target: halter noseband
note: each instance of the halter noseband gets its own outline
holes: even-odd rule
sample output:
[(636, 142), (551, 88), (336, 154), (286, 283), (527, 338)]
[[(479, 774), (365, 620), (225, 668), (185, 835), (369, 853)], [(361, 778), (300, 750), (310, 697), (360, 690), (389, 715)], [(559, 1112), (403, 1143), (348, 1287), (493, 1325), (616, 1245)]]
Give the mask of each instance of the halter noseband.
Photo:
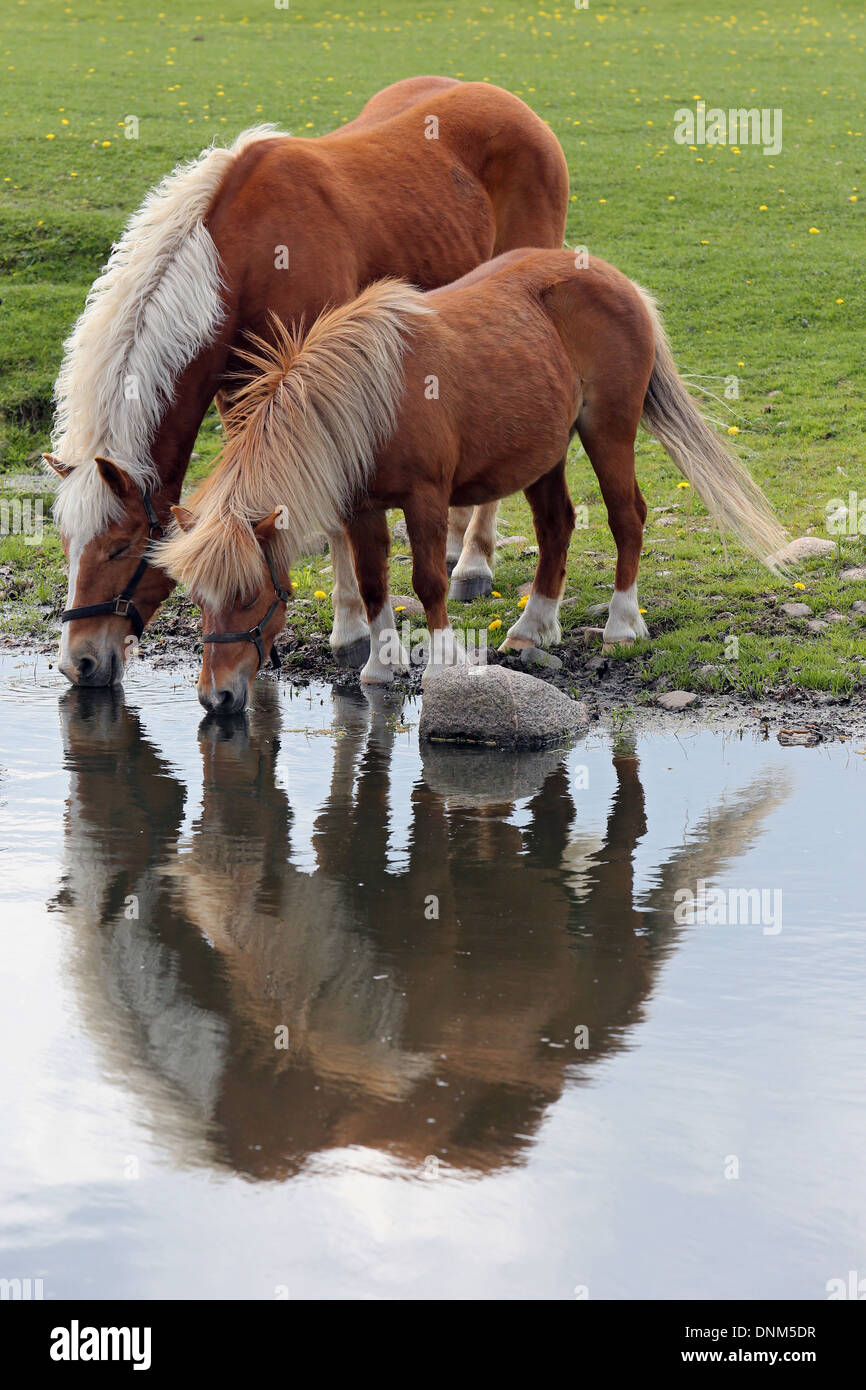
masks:
[[(203, 634), (203, 643), (227, 643), (248, 641), (255, 645), (258, 655), (258, 671), (266, 661), (262, 634), (281, 602), (286, 603), (290, 597), (289, 592), (279, 586), (269, 555), (263, 551), (264, 557), (274, 589), (275, 597), (264, 617), (259, 620), (253, 628), (241, 632), (209, 633)], [(275, 643), (270, 651), (270, 662), (273, 669), (280, 670), (280, 662)]]
[[(150, 563), (145, 550), (133, 575), (121, 593), (105, 602), (64, 610), (61, 615), (61, 622), (104, 615), (116, 615), (129, 619), (136, 637), (140, 638), (144, 629), (144, 622), (131, 598)], [(162, 538), (164, 531), (147, 489), (142, 488), (142, 501), (149, 528), (149, 541)]]

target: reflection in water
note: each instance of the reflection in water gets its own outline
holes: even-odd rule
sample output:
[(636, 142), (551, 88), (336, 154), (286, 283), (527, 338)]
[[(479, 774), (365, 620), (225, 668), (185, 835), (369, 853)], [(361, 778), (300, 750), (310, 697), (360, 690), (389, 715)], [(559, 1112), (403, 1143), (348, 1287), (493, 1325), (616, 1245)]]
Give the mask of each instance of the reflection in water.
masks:
[[(697, 827), (637, 896), (633, 857), (647, 826), (637, 755), (627, 740), (613, 748), (616, 787), (601, 837), (582, 832), (565, 761), (555, 752), (521, 755), (439, 748), (423, 752), (423, 775), (411, 790), (408, 839), (397, 865), (389, 847), (394, 717), (384, 701), (336, 695), (330, 782), (314, 824), (312, 873), (297, 865), (291, 846), (292, 798), (279, 786), (281, 711), (276, 687), (262, 684), (253, 725), (204, 722), (198, 732), (204, 773), (201, 809), (188, 836), (182, 834), (185, 788), (148, 739), (120, 690), (70, 690), (60, 703), (70, 785), (65, 824), (67, 865), (57, 902), (75, 935), (75, 969), (89, 1026), (104, 1048), (108, 1064), (129, 1076), (154, 1110), (154, 1129), (179, 1155), (261, 1179), (285, 1178), (327, 1150), (354, 1145), (389, 1153), (422, 1172), (434, 1159), (457, 1171), (488, 1172), (519, 1162), (550, 1104), (629, 1038), (677, 936), (670, 910), (676, 886), (716, 876), (749, 846), (786, 793), (785, 783), (763, 775)], [(575, 1050), (575, 1029), (588, 1028), (588, 1049)]]

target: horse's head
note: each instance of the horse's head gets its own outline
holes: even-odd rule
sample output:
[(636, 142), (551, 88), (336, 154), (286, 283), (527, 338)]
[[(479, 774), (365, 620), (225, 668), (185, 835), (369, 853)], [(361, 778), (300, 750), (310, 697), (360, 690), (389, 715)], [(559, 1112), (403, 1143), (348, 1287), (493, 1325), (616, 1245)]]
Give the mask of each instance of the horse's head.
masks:
[(200, 703), (211, 712), (234, 715), (246, 709), (252, 681), (273, 650), (274, 643), (285, 622), (286, 603), (292, 591), (288, 570), (282, 574), (272, 546), (280, 513), (276, 511), (253, 527), (237, 518), (200, 520), (188, 507), (172, 507), (179, 531), (160, 548), (160, 559), (176, 579), (188, 582), (191, 597), (199, 604), (202, 616), (204, 653), (197, 689)]
[(152, 497), (120, 466), (102, 457), (71, 467), (50, 455), (43, 456), (63, 481), (55, 507), (69, 570), (69, 586), (61, 633), (59, 668), (74, 685), (107, 686), (121, 681), (125, 662), (145, 626), (172, 589), (174, 581), (146, 560), (149, 543), (161, 535), (163, 526)]

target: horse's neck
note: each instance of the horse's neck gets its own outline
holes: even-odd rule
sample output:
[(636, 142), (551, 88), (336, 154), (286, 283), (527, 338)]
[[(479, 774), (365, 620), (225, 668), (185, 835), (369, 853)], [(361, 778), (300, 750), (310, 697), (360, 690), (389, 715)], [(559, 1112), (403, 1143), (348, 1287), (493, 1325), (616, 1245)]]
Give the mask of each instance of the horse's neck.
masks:
[(229, 353), (223, 340), (208, 346), (187, 366), (174, 386), (171, 399), (158, 426), (151, 449), (151, 459), (159, 481), (158, 493), (169, 497), (173, 503), (178, 500), (201, 424), (214, 398), (224, 373)]

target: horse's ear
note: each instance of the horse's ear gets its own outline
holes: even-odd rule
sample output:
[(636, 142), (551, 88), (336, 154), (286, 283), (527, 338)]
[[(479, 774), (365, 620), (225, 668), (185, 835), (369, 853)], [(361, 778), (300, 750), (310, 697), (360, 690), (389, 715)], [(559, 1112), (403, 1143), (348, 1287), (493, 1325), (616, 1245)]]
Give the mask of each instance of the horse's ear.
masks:
[(128, 475), (109, 459), (102, 457), (96, 457), (95, 462), (102, 478), (106, 485), (121, 499), (125, 498), (132, 485), (131, 480)]
[(42, 458), (49, 467), (59, 475), (62, 480), (68, 477), (73, 470), (71, 466), (64, 463), (51, 453), (43, 453)]
[(185, 532), (190, 532), (196, 524), (196, 516), (189, 509), (179, 505), (171, 506), (172, 514), (179, 528)]
[(254, 532), (260, 544), (264, 546), (271, 541), (277, 528), (278, 523), (280, 516), (280, 509), (276, 510), (254, 527)]

